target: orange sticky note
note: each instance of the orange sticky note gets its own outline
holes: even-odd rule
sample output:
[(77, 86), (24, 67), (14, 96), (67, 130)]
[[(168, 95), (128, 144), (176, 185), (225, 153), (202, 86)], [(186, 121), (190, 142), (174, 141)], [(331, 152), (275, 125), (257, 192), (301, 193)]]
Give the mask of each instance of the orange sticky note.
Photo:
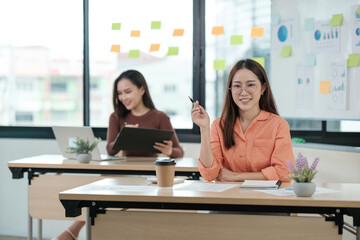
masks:
[(254, 38), (259, 37), (263, 37), (264, 35), (264, 28), (262, 27), (252, 27), (251, 32), (251, 37)]
[(320, 81), (320, 91), (319, 89), (320, 94), (329, 94), (330, 92), (330, 81)]
[(150, 52), (159, 51), (160, 45), (161, 44), (151, 44), (150, 48)]
[(224, 33), (224, 26), (216, 26), (212, 28), (212, 35), (223, 35)]
[(184, 33), (184, 29), (174, 29), (173, 34), (173, 36), (183, 36)]
[(120, 45), (112, 45), (111, 48), (111, 52), (120, 52)]
[(132, 31), (131, 32), (131, 37), (140, 37), (140, 31), (135, 30), (137, 31), (134, 30)]

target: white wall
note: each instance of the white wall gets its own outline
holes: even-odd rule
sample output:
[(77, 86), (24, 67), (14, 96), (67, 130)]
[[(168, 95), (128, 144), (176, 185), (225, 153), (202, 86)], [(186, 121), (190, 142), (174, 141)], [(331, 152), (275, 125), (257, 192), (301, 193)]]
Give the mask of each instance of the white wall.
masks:
[[(23, 139), (7, 139), (1, 138), (0, 143), (0, 235), (27, 236), (27, 174), (25, 174), (23, 179), (12, 179), (12, 175), (7, 166), (8, 161), (41, 154), (61, 154), (55, 140)], [(360, 166), (360, 152), (350, 152), (299, 147), (294, 147), (294, 154), (296, 155), (300, 152), (312, 161), (316, 156), (320, 157), (319, 172), (315, 181), (318, 182), (355, 182), (360, 183), (360, 176), (359, 172)], [(43, 220), (43, 237), (48, 238), (55, 237), (72, 222), (68, 221)], [(198, 158), (199, 154), (199, 144), (180, 143), (184, 148), (186, 157)], [(105, 152), (105, 142), (101, 142), (99, 146), (103, 153)], [(37, 225), (34, 222), (34, 236), (36, 236)], [(84, 231), (82, 231), (79, 239), (84, 239)]]

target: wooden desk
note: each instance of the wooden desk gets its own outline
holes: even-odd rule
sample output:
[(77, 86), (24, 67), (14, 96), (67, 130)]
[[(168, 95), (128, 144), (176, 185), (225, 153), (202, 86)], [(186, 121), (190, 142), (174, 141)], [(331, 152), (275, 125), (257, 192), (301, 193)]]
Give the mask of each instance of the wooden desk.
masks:
[[(177, 185), (172, 189), (164, 189), (154, 188), (144, 179), (135, 180), (126, 178), (118, 178), (116, 179), (105, 179), (73, 189), (61, 192), (59, 196), (68, 217), (74, 217), (79, 215), (82, 208), (87, 208), (87, 239), (91, 239), (91, 230), (93, 233), (94, 239), (99, 239), (106, 234), (106, 239), (113, 239), (118, 236), (118, 231), (122, 231), (121, 236), (127, 236), (132, 229), (136, 229), (129, 238), (137, 238), (141, 227), (137, 224), (144, 224), (144, 228), (154, 231), (146, 234), (147, 239), (160, 239), (164, 236), (174, 239), (182, 239), (186, 237), (197, 238), (205, 238), (198, 231), (206, 234), (206, 239), (216, 239), (216, 231), (224, 234), (224, 239), (242, 238), (251, 239), (341, 239), (342, 228), (344, 215), (353, 216), (355, 226), (359, 231), (360, 221), (360, 184), (322, 184), (318, 186), (339, 190), (335, 193), (319, 194), (309, 198), (300, 198), (293, 196), (281, 197), (245, 189), (241, 189), (237, 186), (223, 192), (208, 192), (183, 190), (179, 189), (182, 185), (195, 184), (199, 181), (188, 181), (183, 184)], [(106, 208), (166, 209), (225, 211), (231, 212), (286, 213), (297, 213), (326, 214), (327, 219), (335, 222), (326, 222), (322, 217), (317, 219), (300, 217), (226, 214), (195, 215), (191, 213), (162, 213), (110, 211), (108, 219)], [(125, 185), (151, 186), (148, 191), (125, 191), (118, 189)], [(186, 222), (187, 228), (182, 229), (174, 223), (179, 223)], [(288, 187), (291, 185), (284, 183), (282, 187)], [(94, 227), (90, 230), (90, 219)], [(224, 184), (222, 183), (207, 183), (211, 184)], [(115, 234), (109, 234), (112, 230)]]
[[(58, 197), (59, 192), (86, 184), (103, 179), (105, 175), (155, 175), (155, 171), (154, 162), (156, 158), (142, 158), (130, 157), (123, 160), (99, 161), (92, 161), (88, 164), (81, 164), (74, 160), (67, 159), (60, 155), (41, 155), (8, 162), (8, 166), (12, 173), (13, 179), (19, 179), (24, 177), (24, 172), (28, 173), (29, 190), (28, 205), (29, 203), (28, 234), (28, 239), (32, 239), (32, 218), (39, 219), (38, 239), (42, 240), (42, 223), (41, 219), (56, 219), (60, 220), (65, 219), (63, 208)], [(200, 175), (197, 166), (197, 160), (189, 158), (176, 159), (175, 175), (180, 176), (186, 176), (190, 179), (198, 179)], [(85, 220), (84, 214), (76, 218), (71, 220)]]

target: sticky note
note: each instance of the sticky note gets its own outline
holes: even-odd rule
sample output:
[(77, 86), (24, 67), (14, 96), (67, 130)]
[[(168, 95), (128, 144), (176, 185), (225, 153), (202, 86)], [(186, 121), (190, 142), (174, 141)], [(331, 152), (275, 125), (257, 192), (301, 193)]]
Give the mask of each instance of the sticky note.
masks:
[(140, 56), (140, 50), (130, 50), (128, 56), (130, 58), (139, 58)]
[(304, 30), (306, 31), (310, 31), (314, 30), (314, 18), (306, 18), (304, 21)]
[(226, 68), (226, 61), (224, 60), (214, 60), (214, 70), (225, 70)]
[(358, 67), (359, 65), (359, 59), (360, 55), (358, 54), (349, 54), (348, 57), (347, 63), (347, 67)]
[(151, 24), (151, 29), (161, 29), (161, 21), (152, 21)]
[(120, 52), (120, 45), (112, 45), (111, 48), (111, 52)]
[(173, 36), (183, 36), (184, 33), (184, 29), (174, 29), (173, 34)]
[(331, 18), (329, 25), (332, 26), (338, 26), (342, 25), (343, 18), (343, 14), (335, 14), (332, 16), (332, 20)]
[(264, 33), (264, 28), (262, 27), (252, 27), (251, 32), (251, 37), (254, 38), (259, 37), (263, 37)]
[(179, 48), (177, 47), (169, 47), (168, 50), (168, 54), (166, 55), (170, 56), (174, 56), (179, 54)]
[(253, 60), (257, 62), (264, 68), (265, 68), (265, 58), (261, 57), (253, 57), (255, 58), (250, 58)]
[(214, 26), (212, 29), (212, 35), (223, 35), (224, 33), (224, 26)]
[(316, 65), (316, 55), (312, 54), (307, 54), (306, 56), (305, 65), (309, 66), (313, 66)]
[(121, 28), (121, 23), (112, 23), (112, 30), (120, 30)]
[(280, 14), (272, 14), (271, 17), (271, 25), (278, 25), (280, 22)]
[(150, 48), (150, 52), (159, 51), (160, 45), (161, 44), (151, 44)]
[(356, 12), (358, 14), (360, 14), (360, 4)]
[(330, 81), (320, 81), (320, 86), (319, 93), (322, 94), (329, 94), (330, 92)]
[(131, 37), (140, 37), (140, 31), (135, 30), (137, 31), (134, 30), (132, 31), (131, 32)]
[(292, 50), (291, 46), (283, 46), (280, 54), (281, 57), (287, 57), (291, 56), (291, 52)]
[(231, 35), (231, 39), (230, 44), (233, 45), (239, 45), (243, 44), (243, 36), (241, 35)]

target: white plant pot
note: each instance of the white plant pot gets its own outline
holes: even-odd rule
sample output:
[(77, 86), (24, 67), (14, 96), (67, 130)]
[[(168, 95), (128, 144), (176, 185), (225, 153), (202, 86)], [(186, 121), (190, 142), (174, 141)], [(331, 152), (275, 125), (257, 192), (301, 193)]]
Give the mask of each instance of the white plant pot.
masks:
[(77, 157), (77, 161), (80, 163), (89, 163), (92, 159), (92, 155), (89, 153), (80, 153), (82, 154), (78, 154)]
[(297, 182), (293, 183), (293, 188), (294, 192), (297, 197), (311, 197), (314, 193), (316, 189), (316, 187), (315, 183), (311, 182), (305, 182), (307, 183), (300, 182)]

